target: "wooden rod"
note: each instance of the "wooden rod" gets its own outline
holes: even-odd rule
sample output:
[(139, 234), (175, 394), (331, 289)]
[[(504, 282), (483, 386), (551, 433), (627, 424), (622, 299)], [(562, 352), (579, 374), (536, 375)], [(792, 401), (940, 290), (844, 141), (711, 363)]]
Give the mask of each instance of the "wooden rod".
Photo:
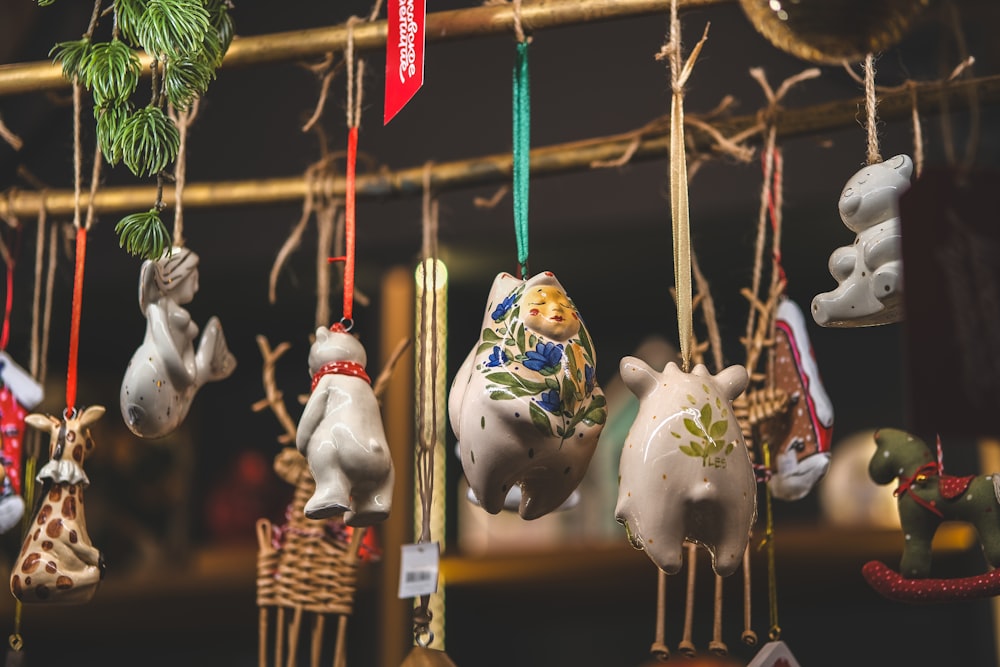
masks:
[[(347, 23), (334, 26), (243, 37), (236, 35), (223, 60), (223, 67), (234, 67), (314, 58), (344, 50), (347, 40)], [(521, 5), (521, 22), (526, 31), (667, 12), (670, 8), (670, 0), (545, 0)], [(512, 4), (503, 4), (428, 13), (425, 29), (427, 42), (449, 41), (506, 33), (513, 35), (514, 13)], [(70, 85), (62, 76), (61, 67), (47, 61), (0, 65), (0, 96), (64, 88)], [(385, 47), (387, 32), (387, 20), (355, 23), (353, 30), (355, 48), (361, 51)], [(679, 0), (679, 6), (685, 8), (726, 4), (735, 4), (736, 0)], [(151, 59), (143, 53), (141, 60), (144, 74), (148, 74)]]
[[(613, 160), (621, 156), (638, 140), (637, 148), (630, 160), (666, 159), (669, 139), (666, 124), (651, 129), (531, 149), (530, 169), (533, 177), (591, 169), (594, 162)], [(225, 208), (275, 203), (300, 202), (306, 194), (308, 185), (303, 175), (259, 180), (186, 184), (184, 195), (184, 208)], [(863, 97), (794, 109), (777, 109), (778, 137), (783, 138), (819, 133), (853, 126), (864, 107)], [(431, 185), (435, 192), (507, 182), (511, 179), (512, 158), (510, 152), (436, 164), (431, 167)], [(918, 106), (922, 115), (940, 113), (946, 99), (949, 111), (968, 109), (970, 92), (977, 92), (976, 103), (984, 107), (1000, 103), (1000, 74), (987, 77), (917, 85)], [(422, 195), (425, 165), (393, 171), (359, 175), (356, 182), (356, 195), (365, 198), (385, 198)], [(43, 202), (48, 213), (58, 215), (72, 214), (74, 203), (73, 190), (33, 191), (8, 190), (5, 197), (0, 196), (0, 217), (37, 215)], [(95, 208), (98, 213), (131, 212), (149, 207), (155, 199), (155, 185), (109, 187), (100, 189), (95, 196)], [(908, 118), (912, 110), (909, 90), (882, 94), (879, 101), (879, 116), (883, 122)], [(727, 137), (753, 127), (759, 122), (756, 114), (714, 120), (713, 125)], [(695, 152), (712, 151), (713, 140), (703, 129), (693, 126), (688, 128)], [(315, 187), (340, 197), (345, 193), (345, 178), (331, 177)], [(162, 198), (169, 207), (173, 204), (174, 190), (166, 189)], [(87, 207), (89, 194), (81, 193), (82, 206)]]

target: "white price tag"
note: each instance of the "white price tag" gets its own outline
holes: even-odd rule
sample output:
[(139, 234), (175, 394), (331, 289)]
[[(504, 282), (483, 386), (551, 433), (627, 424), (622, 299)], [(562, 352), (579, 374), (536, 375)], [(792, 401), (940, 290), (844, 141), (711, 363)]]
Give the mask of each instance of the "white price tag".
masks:
[(439, 542), (431, 543), (407, 544), (402, 546), (400, 579), (398, 597), (402, 599), (407, 598), (412, 598), (437, 592), (440, 549)]

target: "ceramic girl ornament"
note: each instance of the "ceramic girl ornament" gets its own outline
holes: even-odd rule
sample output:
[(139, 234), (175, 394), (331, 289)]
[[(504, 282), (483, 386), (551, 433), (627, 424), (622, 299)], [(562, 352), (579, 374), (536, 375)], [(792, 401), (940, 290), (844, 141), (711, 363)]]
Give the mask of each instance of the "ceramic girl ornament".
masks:
[(625, 526), (628, 539), (634, 548), (643, 549), (654, 563), (667, 574), (676, 574), (682, 566), (686, 539), (709, 550), (714, 571), (721, 576), (728, 576), (740, 568), (756, 515), (756, 482), (750, 456), (730, 402), (744, 391), (750, 379), (744, 366), (730, 366), (714, 376), (700, 363), (688, 374), (671, 361), (660, 373), (638, 358), (625, 356), (620, 363), (621, 378), (639, 400), (638, 413), (623, 444), (619, 470), (619, 494), (614, 518)]
[(120, 409), (126, 425), (136, 435), (146, 438), (159, 438), (171, 434), (186, 417), (195, 394), (205, 383), (225, 379), (235, 370), (236, 360), (228, 349), (220, 321), (214, 316), (209, 319), (195, 349), (199, 328), (183, 305), (191, 302), (198, 289), (198, 256), (188, 248), (174, 247), (162, 259), (143, 261), (140, 275), (139, 296), (140, 309), (147, 320), (146, 332), (142, 343), (129, 362), (120, 391)]
[(492, 515), (501, 512), (509, 496), (519, 496), (518, 512), (523, 519), (536, 519), (562, 506), (571, 496), (586, 472), (607, 416), (605, 396), (596, 381), (595, 355), (592, 341), (571, 299), (551, 272), (543, 272), (525, 281), (503, 272), (495, 278), (485, 311), (480, 337), (455, 376), (449, 397), (449, 419), (457, 439), (463, 470), (477, 503)]
[(44, 486), (20, 553), (11, 572), (10, 585), (13, 596), (24, 603), (79, 604), (87, 602), (94, 596), (104, 573), (104, 562), (101, 552), (92, 544), (85, 521), (83, 491), (90, 483), (82, 465), (95, 446), (89, 427), (105, 413), (104, 406), (91, 406), (81, 411), (75, 411), (61, 419), (49, 415), (31, 414), (26, 417), (26, 424), (50, 434), (49, 461), (41, 468), (36, 477)]
[(838, 285), (835, 290), (817, 295), (812, 302), (812, 314), (817, 324), (828, 327), (856, 327), (880, 325), (900, 321), (903, 307), (903, 271), (898, 199), (909, 187), (913, 166), (910, 156), (900, 154), (883, 162), (866, 166), (857, 172), (847, 183), (841, 194), (838, 205), (842, 222), (857, 235), (852, 245), (837, 248), (830, 256), (828, 266)]
[(362, 344), (339, 323), (328, 328), (319, 327), (310, 349), (308, 361), (312, 382), (312, 391), (298, 423), (296, 438), (296, 449), (306, 457), (316, 485), (315, 492), (304, 507), (304, 514), (312, 520), (343, 516), (346, 524), (353, 527), (369, 526), (385, 520), (391, 510), (394, 470), (378, 403), (365, 370), (366, 352)]

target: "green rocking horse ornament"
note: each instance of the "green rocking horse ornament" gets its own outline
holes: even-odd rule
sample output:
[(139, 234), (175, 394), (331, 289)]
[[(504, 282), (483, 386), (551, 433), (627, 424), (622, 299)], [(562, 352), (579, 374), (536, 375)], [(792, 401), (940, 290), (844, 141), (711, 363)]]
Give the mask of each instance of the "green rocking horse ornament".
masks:
[(863, 576), (877, 592), (890, 599), (912, 603), (954, 601), (1000, 595), (1000, 568), (984, 574), (956, 579), (930, 579), (932, 539), (942, 521), (962, 521), (972, 524), (977, 530), (986, 560), (993, 569), (1000, 565), (1000, 474), (959, 476), (945, 475), (942, 470), (939, 440), (937, 456), (921, 438), (899, 429), (881, 429), (875, 433), (876, 450), (869, 463), (869, 476), (878, 484), (887, 484), (898, 478), (898, 486), (895, 492), (905, 542), (898, 574), (879, 561), (871, 561), (863, 567)]

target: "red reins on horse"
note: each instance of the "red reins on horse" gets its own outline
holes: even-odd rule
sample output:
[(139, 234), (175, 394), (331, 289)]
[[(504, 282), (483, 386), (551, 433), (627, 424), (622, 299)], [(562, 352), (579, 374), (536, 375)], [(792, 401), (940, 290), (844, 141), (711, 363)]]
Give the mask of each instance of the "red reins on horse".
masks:
[(921, 482), (930, 476), (937, 476), (940, 471), (940, 464), (936, 462), (927, 462), (915, 471), (913, 475), (904, 479), (901, 475), (899, 485), (894, 491), (895, 498), (905, 493), (909, 493), (912, 498), (920, 505), (937, 515), (943, 518), (943, 513), (931, 503), (918, 496), (913, 490), (912, 487), (915, 482)]

